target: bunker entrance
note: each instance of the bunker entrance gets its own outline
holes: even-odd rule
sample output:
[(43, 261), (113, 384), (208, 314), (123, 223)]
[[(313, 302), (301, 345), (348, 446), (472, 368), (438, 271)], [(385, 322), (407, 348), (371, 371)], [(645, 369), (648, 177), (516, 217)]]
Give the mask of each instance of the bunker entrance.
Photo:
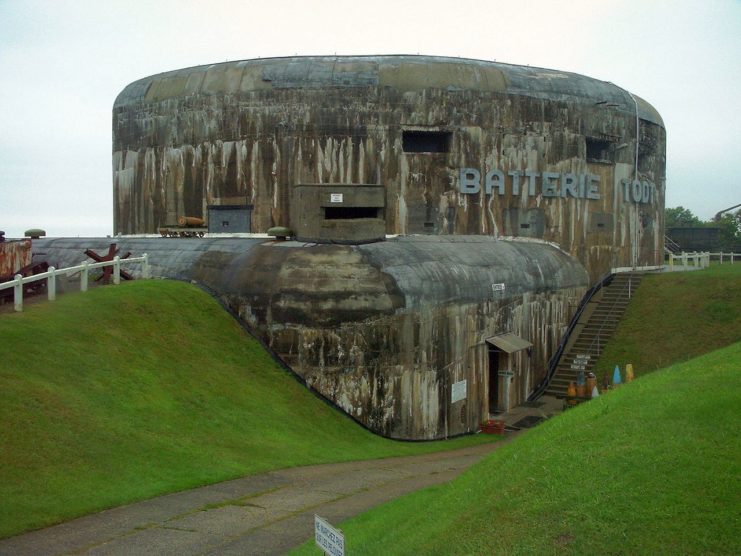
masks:
[(488, 347), (488, 360), (489, 364), (488, 375), (488, 397), (489, 413), (499, 413), (509, 411), (510, 407), (511, 392), (513, 392), (512, 383), (515, 376), (513, 355), (526, 349), (529, 355), (533, 344), (526, 340), (512, 333), (507, 333), (485, 339)]
[(488, 376), (488, 411), (490, 414), (499, 413), (498, 407), (499, 387), (499, 380), (500, 358), (502, 351), (488, 344), (488, 357), (489, 361)]

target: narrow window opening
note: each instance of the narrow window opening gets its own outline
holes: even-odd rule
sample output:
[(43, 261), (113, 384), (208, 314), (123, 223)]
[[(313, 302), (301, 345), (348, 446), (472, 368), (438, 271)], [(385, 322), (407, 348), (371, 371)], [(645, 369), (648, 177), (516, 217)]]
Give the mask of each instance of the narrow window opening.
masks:
[(586, 157), (588, 161), (597, 162), (612, 162), (611, 158), (612, 144), (610, 141), (591, 138), (586, 138)]
[(229, 221), (222, 221), (222, 227), (228, 227), (229, 225)]
[(324, 207), (324, 214), (325, 220), (356, 219), (378, 218), (378, 207)]
[(521, 223), (520, 226), (521, 229), (528, 229), (530, 228), (530, 224), (528, 223)]
[(452, 136), (452, 132), (438, 131), (403, 131), (402, 136), (402, 144), (404, 152), (413, 153), (445, 153), (450, 151), (450, 145)]

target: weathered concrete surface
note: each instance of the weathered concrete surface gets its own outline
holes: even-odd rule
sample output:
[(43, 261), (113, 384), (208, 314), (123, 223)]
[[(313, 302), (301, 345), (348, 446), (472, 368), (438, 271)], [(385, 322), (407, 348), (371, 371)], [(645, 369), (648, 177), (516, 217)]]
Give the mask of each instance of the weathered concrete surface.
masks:
[(427, 455), (295, 468), (266, 473), (160, 497), (90, 515), (59, 525), (0, 541), (0, 555), (23, 556), (75, 554), (108, 555), (156, 554), (162, 555), (229, 554), (281, 554), (313, 537), (313, 517), (315, 513), (337, 523), (380, 504), (421, 488), (449, 481), (503, 443), (500, 442)]
[[(498, 404), (507, 408), (524, 401), (544, 376), (547, 362), (588, 285), (588, 275), (577, 261), (554, 246), (534, 241), (506, 241), (484, 236), (414, 236), (357, 246), (325, 245), (255, 239), (117, 239), (120, 250), (150, 254), (154, 275), (190, 280), (203, 284), (224, 300), (257, 335), (311, 387), (371, 430), (392, 438), (429, 439), (474, 432), (489, 412), (489, 391), (498, 390)], [(62, 239), (36, 241), (36, 257), (59, 266), (79, 264), (84, 248), (106, 249), (111, 239)], [(503, 333), (513, 333), (535, 344), (531, 353), (522, 351), (502, 360), (501, 370), (513, 371), (507, 387), (491, 368), (487, 338)], [(453, 399), (453, 386), (467, 390), (462, 399)], [(504, 290), (493, 290), (493, 284), (503, 285)]]
[[(251, 231), (259, 232), (289, 223), (292, 189), (299, 184), (377, 184), (386, 188), (386, 234), (421, 233), (535, 237), (555, 242), (582, 262), (594, 281), (611, 267), (660, 264), (662, 254), (666, 132), (660, 116), (648, 103), (613, 84), (567, 72), (473, 60), (420, 56), (337, 56), (261, 59), (187, 68), (144, 78), (126, 87), (115, 101), (113, 116), (114, 231), (125, 233), (155, 232), (158, 226), (172, 225), (180, 215), (204, 216), (207, 204), (253, 204)], [(525, 187), (525, 172), (594, 176), (599, 180), (599, 199), (550, 196), (546, 189)], [(483, 176), (495, 168), (504, 174), (503, 194), (461, 194), (460, 168), (474, 168)], [(404, 133), (414, 131), (449, 133), (447, 152), (409, 152), (404, 150)], [(651, 183), (656, 192), (648, 202), (634, 202), (623, 180)], [(511, 172), (519, 172), (521, 184), (517, 192)]]

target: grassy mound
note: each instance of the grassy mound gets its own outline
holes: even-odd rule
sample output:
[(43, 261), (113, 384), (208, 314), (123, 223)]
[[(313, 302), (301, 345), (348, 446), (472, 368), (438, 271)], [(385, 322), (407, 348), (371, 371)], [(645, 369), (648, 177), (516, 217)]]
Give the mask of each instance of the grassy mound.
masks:
[(601, 378), (606, 371), (610, 377), (616, 363), (624, 370), (625, 363), (633, 362), (637, 376), (680, 361), (684, 361), (741, 340), (741, 263), (712, 266), (700, 271), (682, 272), (648, 275), (644, 278), (629, 306), (625, 316), (596, 365), (597, 376)]
[(270, 469), (317, 463), (411, 454), (458, 447), (487, 440), (477, 436), (446, 442), (414, 444), (389, 441), (373, 435), (313, 396), (270, 358), (212, 298), (189, 284), (153, 280), (95, 289), (85, 294), (67, 294), (54, 303), (37, 303), (21, 314), (0, 314), (0, 538), (108, 507)]
[[(741, 342), (639, 379), (541, 425), (496, 452), (450, 484), (416, 493), (378, 508), (341, 525), (350, 554), (551, 554), (556, 553), (597, 554), (738, 554), (741, 523), (741, 443), (739, 437), (741, 394)], [(316, 554), (316, 548), (306, 544), (301, 551)]]

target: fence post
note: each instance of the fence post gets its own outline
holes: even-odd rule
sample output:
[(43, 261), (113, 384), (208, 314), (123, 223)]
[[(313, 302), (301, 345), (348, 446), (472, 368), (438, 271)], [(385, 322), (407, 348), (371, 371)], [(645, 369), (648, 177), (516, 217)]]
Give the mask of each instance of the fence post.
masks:
[(734, 254), (735, 253), (731, 252), (730, 259), (731, 264), (734, 264)]
[(719, 264), (723, 264), (723, 253), (721, 249), (719, 256)]
[(83, 268), (81, 272), (80, 283), (80, 291), (85, 293), (88, 289), (88, 279), (89, 271), (88, 266), (89, 262), (85, 261), (84, 260), (82, 264)]
[(115, 256), (113, 260), (113, 281), (114, 285), (120, 285), (120, 260), (119, 256)]
[(47, 280), (48, 298), (49, 301), (54, 301), (56, 297), (56, 278), (55, 267), (51, 266), (48, 268), (49, 276)]
[(148, 259), (148, 255), (147, 253), (143, 254), (142, 274), (142, 278), (145, 279), (149, 279), (150, 277), (150, 272)]
[(669, 253), (669, 270), (671, 271), (673, 270), (674, 262), (674, 255), (673, 253)]
[(21, 312), (23, 309), (23, 287), (22, 278), (23, 278), (21, 274), (16, 274), (14, 278), (15, 278), (16, 283), (14, 286), (14, 310), (17, 312)]
[(683, 251), (682, 254), (682, 262), (683, 266), (687, 266), (687, 253)]

